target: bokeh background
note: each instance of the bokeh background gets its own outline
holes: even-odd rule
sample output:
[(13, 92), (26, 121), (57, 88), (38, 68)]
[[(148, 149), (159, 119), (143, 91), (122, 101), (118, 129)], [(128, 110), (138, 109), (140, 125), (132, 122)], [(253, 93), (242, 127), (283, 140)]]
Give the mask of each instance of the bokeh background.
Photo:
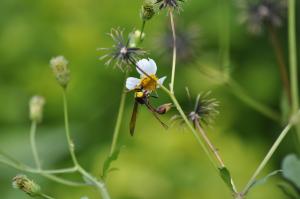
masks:
[[(109, 151), (124, 78), (124, 74), (118, 70), (107, 67), (97, 58), (103, 54), (95, 50), (99, 47), (111, 47), (112, 41), (106, 34), (114, 27), (124, 28), (127, 35), (133, 28), (140, 28), (141, 23), (139, 15), (142, 0), (26, 0), (1, 0), (0, 7), (0, 150), (27, 164), (33, 165), (29, 144), (29, 136), (28, 102), (31, 96), (38, 94), (44, 96), (47, 101), (43, 122), (38, 129), (38, 147), (44, 168), (52, 169), (71, 166), (64, 132), (61, 90), (55, 81), (49, 66), (49, 60), (55, 55), (64, 55), (70, 62), (72, 78), (68, 92), (69, 100), (71, 127), (79, 159), (83, 166), (96, 175), (100, 175), (103, 162)], [(216, 83), (200, 73), (200, 66), (219, 68), (219, 49), (220, 37), (223, 33), (223, 15), (220, 1), (202, 0), (189, 0), (175, 19), (180, 32), (185, 33), (192, 30), (192, 46), (185, 46), (189, 52), (178, 63), (175, 87), (177, 95), (184, 107), (188, 105), (184, 88), (188, 86), (193, 94), (210, 90), (212, 95), (220, 101), (220, 114), (213, 125), (208, 128), (209, 135), (219, 149), (239, 188), (243, 187), (282, 129), (282, 124), (274, 122), (248, 106), (233, 95), (229, 87), (221, 83)], [(119, 143), (123, 147), (119, 158), (112, 166), (120, 169), (110, 174), (107, 180), (109, 190), (113, 198), (128, 199), (192, 199), (201, 198), (210, 199), (221, 198), (226, 199), (231, 197), (229, 192), (188, 130), (176, 125), (165, 131), (145, 108), (140, 111), (135, 137), (130, 137), (128, 125), (133, 104), (133, 96), (128, 94)], [(280, 113), (282, 90), (276, 62), (267, 34), (263, 32), (260, 36), (254, 36), (248, 33), (246, 27), (238, 22), (239, 11), (234, 2), (230, 2), (231, 62), (231, 75), (245, 90), (249, 95)], [(169, 29), (167, 13), (162, 11), (146, 25), (146, 39), (143, 46), (156, 61), (159, 67), (158, 76), (171, 74), (171, 57), (163, 41)], [(74, 188), (56, 184), (42, 177), (27, 174), (42, 186), (44, 191), (55, 198), (72, 199), (87, 196), (92, 199), (99, 197), (97, 192), (91, 188)], [(13, 189), (10, 179), (21, 172), (0, 164), (0, 191), (2, 199), (15, 199), (28, 198), (25, 194)], [(249, 195), (249, 199), (281, 199), (286, 198), (277, 187), (282, 178), (274, 177), (266, 183), (252, 190)], [(295, 152), (295, 138), (291, 132), (282, 144), (263, 173), (265, 174), (280, 167), (282, 159), (286, 154)], [(285, 24), (279, 31), (280, 41), (284, 47), (287, 63), (287, 29)], [(159, 92), (160, 98), (154, 101), (155, 105), (170, 102), (163, 92)], [(167, 122), (174, 112), (161, 118)], [(80, 179), (79, 176), (65, 175), (71, 179)], [(298, 14), (298, 28), (300, 19)], [(132, 71), (133, 77), (137, 73)]]

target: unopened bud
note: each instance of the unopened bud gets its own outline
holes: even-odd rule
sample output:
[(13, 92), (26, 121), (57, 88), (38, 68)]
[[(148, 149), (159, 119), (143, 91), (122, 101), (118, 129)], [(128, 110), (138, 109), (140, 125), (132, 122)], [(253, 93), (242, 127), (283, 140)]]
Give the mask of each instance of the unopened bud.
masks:
[(50, 60), (50, 65), (56, 78), (58, 82), (62, 87), (66, 88), (69, 82), (70, 78), (70, 72), (68, 66), (67, 67), (68, 63), (69, 62), (65, 59), (66, 58), (62, 56), (58, 56), (53, 58)]
[(160, 106), (156, 109), (156, 112), (160, 114), (164, 114), (168, 112), (173, 106), (172, 103), (166, 103), (168, 104), (164, 104)]
[(45, 99), (43, 97), (39, 96), (33, 96), (30, 101), (29, 103), (30, 115), (30, 119), (33, 121), (37, 122), (41, 122), (43, 117), (43, 108), (45, 104)]
[(141, 33), (141, 31), (139, 30), (135, 30), (135, 31), (130, 33), (129, 36), (129, 47), (132, 48), (136, 47), (138, 45), (139, 41), (144, 39), (145, 37), (145, 33)]
[(151, 19), (155, 14), (155, 12), (154, 3), (150, 0), (146, 0), (142, 6), (141, 12), (140, 14), (143, 21), (147, 21)]
[(27, 194), (33, 197), (38, 196), (42, 193), (41, 192), (40, 186), (31, 180), (26, 177), (28, 176), (22, 175), (17, 175), (17, 176), (13, 178), (13, 180), (12, 184), (15, 189), (19, 189), (26, 193)]

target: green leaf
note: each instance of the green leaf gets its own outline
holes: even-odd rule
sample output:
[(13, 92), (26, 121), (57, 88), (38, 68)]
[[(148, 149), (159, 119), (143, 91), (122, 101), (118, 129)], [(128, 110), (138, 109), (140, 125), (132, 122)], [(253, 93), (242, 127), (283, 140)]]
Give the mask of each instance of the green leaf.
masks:
[(266, 183), (270, 177), (274, 176), (280, 173), (282, 173), (282, 170), (276, 170), (270, 173), (266, 176), (261, 179), (254, 181), (250, 187), (249, 186), (249, 190), (254, 187), (258, 185), (262, 185)]
[(232, 192), (235, 192), (232, 182), (232, 180), (231, 175), (229, 171), (226, 167), (221, 167), (223, 168), (219, 168), (220, 175), (223, 180), (228, 187), (229, 187)]
[(299, 189), (300, 189), (300, 161), (296, 155), (295, 154), (291, 154), (287, 156), (286, 156), (283, 161), (282, 166), (283, 173), (283, 177), (291, 182)]
[(102, 174), (102, 178), (104, 179), (106, 178), (108, 173), (117, 169), (110, 169), (110, 167), (112, 163), (112, 162), (117, 160), (120, 153), (120, 148), (118, 149), (116, 149), (113, 153), (112, 155), (108, 156), (104, 162), (103, 167)]
[(300, 195), (295, 189), (292, 185), (286, 182), (280, 182), (282, 183), (278, 184), (278, 186), (286, 196), (290, 199), (299, 199), (300, 197)]

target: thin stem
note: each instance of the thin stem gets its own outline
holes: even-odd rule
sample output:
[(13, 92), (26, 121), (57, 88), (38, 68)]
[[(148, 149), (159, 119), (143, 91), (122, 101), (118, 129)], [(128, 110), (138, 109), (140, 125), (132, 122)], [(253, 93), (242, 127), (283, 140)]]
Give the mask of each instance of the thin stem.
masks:
[(63, 93), (64, 111), (65, 125), (67, 141), (68, 143), (70, 153), (75, 167), (79, 173), (87, 179), (89, 179), (92, 184), (97, 188), (102, 196), (103, 199), (110, 199), (110, 197), (105, 185), (104, 182), (100, 181), (102, 182), (99, 181), (94, 177), (89, 174), (86, 170), (81, 167), (76, 157), (74, 149), (74, 145), (71, 139), (69, 125), (68, 113), (67, 98), (66, 93), (66, 89), (63, 89)]
[(32, 121), (30, 132), (30, 143), (32, 152), (36, 166), (38, 169), (39, 170), (41, 169), (41, 165), (38, 154), (36, 144), (36, 131), (37, 123), (36, 121)]
[(280, 134), (279, 136), (274, 143), (265, 157), (256, 170), (243, 190), (242, 194), (240, 195), (246, 195), (249, 190), (255, 181), (260, 172), (261, 172), (269, 161), (272, 156), (277, 149), (280, 144), (283, 140), (293, 125), (292, 119), (286, 126)]
[(35, 173), (53, 174), (71, 173), (77, 172), (77, 168), (76, 167), (72, 167), (72, 168), (59, 169), (51, 170), (39, 170), (28, 168), (26, 169), (28, 172)]
[(220, 0), (220, 12), (223, 14), (219, 15), (223, 18), (220, 18), (220, 28), (219, 32), (220, 46), (220, 60), (223, 73), (224, 72), (229, 70), (230, 64), (230, 17), (229, 19), (230, 11), (230, 3), (226, 0)]
[(183, 119), (185, 123), (186, 123), (188, 127), (192, 132), (196, 140), (200, 145), (209, 159), (212, 164), (213, 164), (216, 169), (218, 168), (210, 153), (201, 139), (196, 131), (193, 127), (188, 119), (185, 114), (177, 100), (173, 93), (167, 89), (167, 88), (162, 85), (159, 86), (168, 94), (172, 101), (173, 101), (174, 105)]
[(69, 126), (68, 108), (68, 106), (66, 93), (66, 89), (63, 89), (63, 96), (64, 112), (65, 128), (65, 129), (67, 140), (69, 151), (73, 162), (75, 166), (78, 166), (78, 161), (75, 154), (74, 144), (71, 138)]
[(274, 49), (274, 53), (275, 53), (279, 69), (281, 79), (283, 87), (290, 103), (291, 103), (291, 94), (289, 80), (288, 74), (287, 67), (285, 63), (284, 57), (283, 50), (281, 45), (276, 31), (272, 25), (268, 24), (267, 24), (270, 36), (271, 43)]
[(172, 73), (171, 78), (170, 89), (171, 93), (174, 93), (174, 85), (175, 79), (176, 63), (177, 50), (176, 41), (176, 37), (175, 26), (173, 14), (173, 9), (170, 9), (169, 12), (171, 26), (173, 39), (173, 50), (172, 67)]
[(39, 195), (43, 198), (48, 199), (56, 199), (54, 198), (43, 193), (42, 193)]
[(217, 160), (218, 161), (221, 168), (226, 166), (225, 165), (224, 162), (218, 152), (218, 150), (212, 143), (206, 134), (204, 130), (200, 125), (199, 122), (195, 121), (194, 123), (196, 128), (199, 132), (203, 138), (206, 143), (209, 147), (215, 156)]
[(119, 136), (121, 124), (123, 116), (125, 104), (126, 98), (126, 94), (125, 90), (126, 82), (125, 82), (128, 75), (128, 72), (126, 72), (124, 84), (122, 91), (120, 102), (118, 113), (117, 120), (115, 126), (114, 132), (113, 135), (113, 139), (111, 147), (109, 156), (112, 156), (115, 150), (117, 143), (118, 138)]
[[(299, 109), (299, 105), (298, 82), (298, 75), (297, 62), (296, 31), (296, 4), (295, 0), (288, 0), (288, 31), (289, 51), (290, 72), (291, 89), (292, 103), (292, 112), (295, 113)], [(296, 128), (298, 135), (299, 143), (300, 141), (300, 128), (298, 124)]]
[(63, 178), (50, 174), (49, 174), (39, 173), (46, 178), (47, 178), (58, 183), (68, 186), (78, 187), (83, 186), (89, 186), (89, 185), (85, 183), (77, 182), (69, 180), (67, 180)]
[(94, 177), (86, 171), (80, 166), (79, 165), (78, 170), (82, 175), (86, 177), (86, 179), (90, 180), (90, 181), (99, 191), (101, 193), (102, 199), (110, 199), (110, 196), (106, 187), (105, 183), (101, 181), (101, 182), (99, 181)]
[(146, 23), (145, 19), (144, 21), (143, 19), (141, 30), (140, 39), (140, 44), (143, 40), (143, 35)]
[(247, 94), (245, 92), (241, 87), (241, 86), (237, 84), (234, 80), (230, 79), (231, 80), (228, 80), (227, 84), (235, 96), (239, 98), (241, 100), (246, 104), (259, 112), (263, 115), (276, 122), (280, 122), (281, 121), (280, 116), (279, 114), (266, 106), (257, 101), (252, 98)]

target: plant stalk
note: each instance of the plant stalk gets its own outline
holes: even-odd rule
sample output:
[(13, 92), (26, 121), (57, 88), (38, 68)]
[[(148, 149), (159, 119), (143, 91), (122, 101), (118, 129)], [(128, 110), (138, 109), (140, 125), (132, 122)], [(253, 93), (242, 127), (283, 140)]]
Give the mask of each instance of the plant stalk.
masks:
[(30, 143), (32, 152), (36, 166), (38, 170), (41, 170), (41, 165), (38, 154), (36, 144), (36, 133), (37, 123), (36, 121), (32, 121), (30, 132)]
[[(299, 108), (299, 104), (298, 83), (298, 75), (297, 60), (297, 56), (296, 35), (296, 1), (294, 0), (288, 0), (288, 34), (289, 50), (289, 54), (290, 74), (292, 103), (292, 113), (295, 114)], [(299, 141), (300, 143), (300, 126), (298, 125), (297, 124), (296, 128)]]
[(121, 124), (123, 116), (125, 106), (126, 96), (125, 88), (126, 86), (126, 79), (128, 75), (128, 72), (126, 72), (124, 84), (122, 91), (120, 102), (118, 113), (117, 120), (115, 126), (114, 132), (113, 135), (113, 139), (111, 147), (109, 156), (112, 156), (115, 150), (117, 143), (120, 131)]
[(172, 67), (172, 71), (171, 78), (170, 89), (171, 93), (174, 93), (174, 84), (175, 80), (176, 64), (177, 51), (176, 40), (176, 33), (174, 20), (173, 11), (174, 10), (170, 9), (169, 12), (171, 26), (173, 39), (173, 50)]
[(254, 173), (245, 187), (242, 192), (241, 195), (245, 196), (255, 181), (257, 177), (260, 173), (265, 167), (266, 165), (269, 161), (272, 156), (279, 146), (280, 144), (288, 133), (291, 128), (292, 128), (294, 121), (291, 120), (286, 126), (280, 134), (279, 136), (274, 143), (267, 154)]

